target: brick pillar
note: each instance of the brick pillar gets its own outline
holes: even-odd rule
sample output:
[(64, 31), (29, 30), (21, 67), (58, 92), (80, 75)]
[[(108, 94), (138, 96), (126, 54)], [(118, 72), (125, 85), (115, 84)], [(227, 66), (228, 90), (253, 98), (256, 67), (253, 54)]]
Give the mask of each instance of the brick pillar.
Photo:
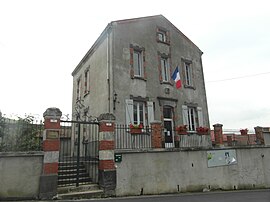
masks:
[(43, 113), (44, 121), (43, 146), (44, 156), (43, 169), (43, 173), (40, 180), (40, 199), (51, 199), (57, 195), (57, 189), (58, 169), (58, 165), (60, 145), (60, 136), (59, 138), (60, 130), (60, 119), (63, 113), (57, 108), (49, 108)]
[(216, 124), (212, 126), (214, 127), (215, 142), (215, 145), (218, 146), (223, 146), (223, 133), (222, 129), (223, 125), (221, 124)]
[(116, 181), (116, 170), (114, 158), (115, 138), (114, 131), (115, 133), (115, 119), (114, 115), (108, 113), (106, 114), (101, 114), (98, 119), (99, 121), (99, 185), (104, 189), (105, 195), (109, 196), (114, 195), (115, 195)]
[(156, 121), (151, 123), (151, 132), (152, 130), (151, 138), (151, 142), (152, 148), (162, 148), (162, 123), (160, 121)]
[(227, 142), (228, 146), (232, 146), (232, 136), (230, 135), (231, 136), (227, 136)]
[(254, 127), (256, 135), (256, 140), (257, 144), (263, 145), (266, 143), (264, 141), (263, 128), (258, 126), (256, 127)]

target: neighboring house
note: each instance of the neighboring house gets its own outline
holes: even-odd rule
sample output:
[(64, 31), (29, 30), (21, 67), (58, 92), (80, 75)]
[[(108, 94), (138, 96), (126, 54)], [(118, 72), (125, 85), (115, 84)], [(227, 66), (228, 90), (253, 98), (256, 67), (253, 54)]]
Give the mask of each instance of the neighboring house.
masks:
[[(117, 124), (142, 124), (147, 127), (152, 121), (157, 120), (162, 122), (165, 129), (165, 136), (170, 137), (165, 140), (172, 143), (175, 127), (179, 125), (187, 125), (190, 132), (195, 133), (197, 127), (202, 126), (209, 128), (209, 120), (205, 87), (202, 63), (201, 57), (203, 53), (199, 48), (168, 20), (162, 15), (115, 21), (109, 23), (96, 41), (80, 62), (72, 73), (73, 79), (73, 115), (78, 102), (82, 103), (88, 111), (91, 116), (98, 116), (102, 113), (112, 113), (115, 115)], [(182, 84), (181, 88), (177, 89), (174, 81), (171, 76), (178, 65)]]

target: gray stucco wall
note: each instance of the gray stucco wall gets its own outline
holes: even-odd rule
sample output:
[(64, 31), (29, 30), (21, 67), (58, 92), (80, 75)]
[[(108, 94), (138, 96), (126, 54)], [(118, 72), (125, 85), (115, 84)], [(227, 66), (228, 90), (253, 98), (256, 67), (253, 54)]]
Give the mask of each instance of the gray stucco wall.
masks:
[[(182, 109), (182, 105), (189, 103), (194, 103), (203, 109), (204, 126), (209, 126), (208, 110), (206, 96), (203, 73), (200, 49), (163, 17), (151, 18), (142, 20), (138, 20), (116, 23), (118, 22), (113, 23), (112, 31), (113, 35), (113, 86), (115, 91), (118, 95), (118, 99), (116, 105), (116, 109), (114, 112), (118, 122), (125, 123), (125, 100), (130, 99), (130, 95), (135, 97), (140, 96), (144, 98), (148, 98), (155, 103), (155, 120), (160, 120), (161, 114), (159, 103), (157, 97), (161, 97), (178, 100), (175, 110), (176, 118), (176, 125), (183, 124)], [(182, 87), (181, 89), (176, 89), (174, 84), (161, 84), (159, 78), (159, 71), (158, 67), (159, 61), (157, 57), (158, 56), (158, 52), (170, 55), (170, 61), (172, 72), (178, 64), (180, 72), (184, 68), (182, 59), (192, 61), (193, 77), (194, 84), (196, 89)], [(145, 48), (146, 68), (147, 79), (146, 81), (139, 79), (131, 79), (130, 72), (130, 44)], [(170, 34), (170, 45), (158, 43), (156, 39), (156, 34), (157, 26), (168, 30)], [(170, 94), (165, 94), (165, 88), (170, 89)]]
[(0, 200), (7, 199), (31, 199), (38, 198), (39, 193), (39, 189), (40, 175), (42, 174), (43, 162), (43, 152), (37, 152), (25, 153), (19, 152), (21, 153), (0, 153)]
[[(73, 108), (72, 112), (75, 113), (74, 107), (76, 103), (77, 99), (77, 82), (79, 78), (81, 81), (81, 98), (84, 102), (85, 107), (89, 107), (89, 113), (93, 116), (98, 117), (102, 113), (108, 112), (108, 93), (109, 93), (108, 89), (107, 76), (108, 72), (107, 59), (107, 40), (106, 38), (100, 42), (100, 43), (95, 49), (85, 60), (81, 65), (81, 67), (77, 73), (73, 77)], [(89, 77), (88, 81), (89, 89), (88, 87), (89, 93), (85, 93), (85, 80), (84, 73), (88, 70), (89, 72)]]
[(122, 162), (117, 164), (117, 187), (116, 192), (117, 196), (134, 195), (140, 195), (143, 190), (143, 194), (150, 194), (171, 193), (182, 192), (201, 191), (205, 188), (231, 190), (235, 189), (258, 188), (270, 188), (270, 147), (266, 147), (264, 148), (240, 148), (236, 149), (237, 160), (237, 164), (228, 166), (212, 167), (208, 168), (207, 161), (207, 150), (195, 151), (159, 151), (132, 153), (122, 153)]
[[(156, 16), (154, 17), (148, 17), (140, 19), (133, 19), (113, 22), (108, 25), (95, 43), (82, 60), (73, 73), (73, 115), (74, 113), (74, 106), (76, 102), (76, 89), (78, 77), (82, 77), (82, 91), (84, 88), (84, 72), (88, 67), (90, 72), (90, 93), (82, 96), (85, 106), (90, 106), (89, 114), (93, 116), (98, 116), (103, 113), (107, 112), (114, 113), (117, 123), (125, 124), (126, 120), (125, 114), (126, 108), (125, 100), (130, 98), (130, 96), (145, 98), (154, 103), (154, 120), (160, 120), (162, 115), (160, 103), (157, 97), (160, 97), (177, 100), (177, 105), (174, 110), (175, 116), (175, 125), (183, 124), (182, 105), (191, 104), (193, 103), (202, 108), (203, 116), (203, 125), (209, 127), (209, 121), (201, 57), (202, 52), (199, 48), (175, 27), (168, 20), (162, 16)], [(169, 56), (172, 72), (178, 64), (179, 68), (183, 68), (183, 59), (188, 60), (192, 62), (194, 89), (188, 88), (176, 89), (174, 83), (170, 84), (161, 84), (159, 78), (159, 67), (158, 52)], [(130, 45), (137, 46), (145, 48), (145, 56), (147, 80), (137, 79), (131, 79), (130, 72)], [(170, 32), (170, 45), (157, 42), (156, 37), (157, 31), (157, 27), (161, 27)], [(115, 92), (118, 99), (113, 102), (113, 96)], [(170, 93), (165, 93), (168, 88)]]

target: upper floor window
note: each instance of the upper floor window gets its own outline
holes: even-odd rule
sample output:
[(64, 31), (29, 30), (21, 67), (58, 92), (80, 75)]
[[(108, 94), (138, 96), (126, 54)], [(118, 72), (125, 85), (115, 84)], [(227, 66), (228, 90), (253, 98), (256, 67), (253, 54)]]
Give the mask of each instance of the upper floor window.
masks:
[(163, 81), (168, 82), (170, 81), (170, 73), (168, 59), (169, 58), (161, 57), (161, 65), (162, 79)]
[(185, 84), (188, 86), (192, 86), (192, 82), (193, 84), (192, 79), (192, 74), (191, 63), (184, 62), (186, 63), (184, 63), (185, 73)]
[(161, 28), (157, 28), (157, 34), (156, 32), (157, 36), (157, 41), (160, 42), (168, 44), (170, 43), (169, 36), (169, 32), (165, 29)]
[(77, 100), (80, 100), (81, 98), (81, 80), (80, 77), (77, 81), (77, 90), (76, 88), (77, 94)]
[(172, 71), (170, 63), (170, 55), (169, 55), (162, 53), (158, 52), (158, 63), (159, 75), (160, 83), (163, 83), (172, 84), (171, 81), (171, 73)]
[(130, 75), (131, 73), (131, 78), (140, 78), (146, 80), (147, 77), (146, 76), (145, 53), (145, 49), (141, 47), (135, 46), (131, 44), (130, 47), (130, 64), (131, 68)]
[(182, 59), (182, 75), (184, 76), (183, 79), (184, 87), (189, 88), (195, 89), (194, 81), (193, 68), (192, 61), (184, 59)]
[(89, 93), (89, 69), (85, 71), (84, 74), (84, 93), (85, 95)]
[(143, 67), (142, 60), (143, 62), (142, 57), (142, 52), (137, 50), (134, 50), (133, 55), (133, 64), (134, 72), (134, 76), (142, 77), (143, 75)]

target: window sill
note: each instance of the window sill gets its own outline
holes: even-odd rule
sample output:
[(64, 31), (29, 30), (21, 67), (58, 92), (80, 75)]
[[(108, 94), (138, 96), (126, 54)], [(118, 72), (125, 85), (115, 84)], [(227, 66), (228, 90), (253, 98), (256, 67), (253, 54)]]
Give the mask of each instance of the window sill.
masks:
[(187, 88), (195, 90), (197, 89), (193, 86), (191, 86), (184, 84), (184, 87)]
[(139, 76), (136, 76), (132, 77), (132, 79), (136, 79), (145, 81), (148, 80), (144, 78)]
[(170, 42), (166, 42), (158, 40), (156, 41), (159, 43), (160, 43), (170, 46)]
[(167, 85), (165, 84), (169, 85), (173, 86), (174, 85), (170, 82), (166, 81), (162, 81), (159, 83), (163, 84)]
[(86, 97), (90, 92), (91, 91), (87, 91), (84, 93), (84, 97)]

